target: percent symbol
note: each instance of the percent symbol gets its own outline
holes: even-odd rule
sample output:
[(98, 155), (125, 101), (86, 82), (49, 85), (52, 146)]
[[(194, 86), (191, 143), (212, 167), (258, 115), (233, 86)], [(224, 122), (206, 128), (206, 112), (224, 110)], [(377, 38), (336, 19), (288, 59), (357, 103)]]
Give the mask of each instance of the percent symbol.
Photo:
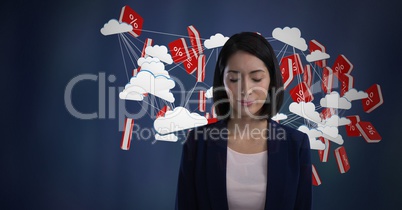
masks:
[(182, 54), (181, 49), (182, 48), (174, 47), (173, 51), (174, 49), (174, 52), (176, 52), (175, 56), (180, 55), (178, 56), (183, 56), (183, 52)]
[(372, 91), (369, 95), (367, 102), (366, 100), (366, 105), (368, 105), (372, 102), (374, 101), (372, 99), (374, 95)]
[(132, 14), (129, 15), (130, 20), (133, 20), (130, 22), (131, 26), (132, 24), (134, 28), (138, 28), (138, 24), (136, 23), (137, 19), (136, 17), (134, 20), (134, 15)]
[(190, 58), (186, 61), (188, 61), (187, 64), (187, 68), (190, 68), (194, 65), (191, 63), (192, 59)]
[(374, 135), (375, 133), (375, 132), (372, 126), (369, 125), (365, 128), (367, 128), (370, 135)]
[(298, 104), (299, 103), (304, 100), (304, 94), (302, 90), (299, 90), (298, 94), (297, 92), (296, 94), (298, 98), (297, 99)]
[(339, 72), (344, 69), (344, 65), (340, 65), (339, 62), (335, 68), (336, 71)]

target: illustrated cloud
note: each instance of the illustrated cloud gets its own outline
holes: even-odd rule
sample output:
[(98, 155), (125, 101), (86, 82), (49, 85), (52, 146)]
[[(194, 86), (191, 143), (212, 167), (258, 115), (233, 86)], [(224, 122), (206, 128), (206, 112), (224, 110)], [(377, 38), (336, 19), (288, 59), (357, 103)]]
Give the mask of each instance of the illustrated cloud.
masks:
[(174, 81), (164, 76), (155, 76), (149, 71), (145, 70), (141, 70), (137, 75), (131, 78), (129, 83), (125, 87), (125, 88), (119, 95), (119, 99), (134, 100), (142, 100), (144, 96), (140, 96), (145, 93), (149, 93), (167, 101), (172, 103), (175, 99), (170, 91), (175, 85)]
[(202, 116), (197, 113), (190, 113), (186, 108), (182, 107), (176, 107), (175, 109), (171, 111), (166, 111), (165, 116), (157, 118), (154, 122), (154, 127), (157, 132), (163, 135), (166, 134), (178, 131), (196, 127), (206, 125), (208, 122), (206, 118)]
[(300, 131), (307, 134), (309, 138), (310, 146), (311, 149), (318, 150), (323, 150), (325, 149), (325, 145), (322, 141), (318, 140), (317, 141), (317, 136), (318, 137), (322, 136), (322, 132), (316, 129), (309, 129), (307, 126), (303, 125), (298, 128), (299, 132)]
[(280, 28), (275, 28), (272, 33), (273, 38), (274, 38), (284, 43), (294, 47), (302, 51), (308, 50), (307, 49), (307, 45), (305, 39), (304, 40), (301, 36), (301, 31), (297, 28), (293, 27), (293, 28), (286, 27), (282, 29)]
[(156, 135), (155, 133), (155, 139), (159, 141), (166, 141), (173, 142), (177, 142), (178, 138), (175, 134), (172, 133), (172, 134), (161, 135), (157, 133)]
[(276, 115), (271, 118), (271, 119), (276, 121), (283, 120), (287, 119), (288, 118), (287, 115), (286, 115), (282, 113), (277, 113)]
[(366, 92), (362, 91), (357, 91), (357, 90), (353, 88), (351, 89), (345, 93), (343, 97), (347, 99), (348, 101), (352, 101), (366, 98), (368, 97), (368, 94)]
[(345, 142), (344, 141), (341, 135), (339, 135), (339, 131), (337, 127), (327, 126), (318, 126), (317, 129), (318, 130), (322, 132), (323, 134), (322, 136), (333, 142), (338, 144), (341, 145)]
[(324, 60), (330, 58), (330, 55), (326, 53), (319, 50), (316, 50), (312, 52), (306, 56), (306, 60), (309, 62), (319, 61), (320, 60)]
[(101, 28), (100, 32), (104, 35), (106, 36), (109, 35), (122, 33), (132, 31), (133, 27), (130, 25), (126, 23), (119, 23), (116, 19), (112, 19), (107, 22), (109, 23), (105, 23), (103, 28)]
[(167, 49), (166, 46), (160, 45), (162, 46), (156, 45), (152, 46), (147, 46), (145, 50), (145, 53), (150, 56), (155, 57), (168, 64), (172, 64), (173, 62), (173, 60), (170, 54), (169, 54)]
[(169, 72), (165, 70), (165, 66), (158, 58), (150, 57), (144, 58), (142, 57), (138, 59), (137, 63), (140, 67), (141, 65), (141, 69), (150, 71), (151, 72), (156, 76), (163, 75), (169, 78), (170, 78)]
[(213, 87), (212, 86), (206, 91), (205, 96), (207, 98), (213, 98)]
[(347, 125), (351, 123), (352, 122), (348, 119), (344, 117), (341, 118), (337, 115), (332, 115), (330, 118), (325, 120), (324, 122), (324, 126), (337, 126), (335, 127)]
[(304, 102), (296, 103), (298, 102), (292, 102), (289, 106), (289, 111), (302, 117), (313, 122), (317, 123), (321, 123), (321, 119), (320, 114), (316, 111), (315, 110), (315, 105), (311, 102), (306, 103)]
[(216, 33), (216, 34), (210, 37), (210, 39), (205, 40), (204, 43), (204, 47), (208, 49), (210, 49), (220, 47), (224, 45), (229, 38), (230, 37), (225, 37), (221, 34), (220, 33)]
[(347, 98), (341, 97), (337, 91), (333, 91), (332, 93), (326, 94), (326, 96), (320, 100), (320, 105), (323, 107), (335, 108), (340, 109), (350, 109), (351, 107), (351, 102), (346, 99)]

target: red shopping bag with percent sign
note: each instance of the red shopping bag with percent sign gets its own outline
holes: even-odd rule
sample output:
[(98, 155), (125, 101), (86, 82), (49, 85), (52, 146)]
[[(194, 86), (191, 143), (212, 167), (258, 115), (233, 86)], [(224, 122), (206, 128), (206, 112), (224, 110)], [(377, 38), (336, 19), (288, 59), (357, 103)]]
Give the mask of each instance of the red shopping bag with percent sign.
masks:
[[(326, 48), (322, 44), (315, 40), (311, 40), (309, 44), (309, 48), (310, 52), (315, 52), (313, 51), (318, 50), (324, 53), (326, 53)], [(325, 59), (323, 60), (315, 61), (315, 62), (318, 66), (322, 68), (326, 66), (326, 61)]]
[[(302, 63), (300, 57), (298, 53), (295, 54), (291, 55), (282, 58), (281, 61), (280, 69), (285, 68), (285, 72), (286, 71), (290, 70), (286, 68), (291, 68), (292, 72), (293, 70), (293, 75), (303, 74), (303, 68)], [(292, 61), (291, 62), (291, 65), (289, 65), (288, 60)]]
[(321, 185), (321, 180), (314, 165), (312, 165), (312, 184), (315, 186), (317, 186)]
[(378, 84), (374, 84), (365, 91), (368, 95), (368, 97), (364, 99), (362, 99), (363, 110), (367, 113), (369, 113), (371, 112), (378, 107), (383, 104), (383, 98), (381, 88)]
[(319, 157), (321, 162), (327, 162), (328, 160), (329, 153), (330, 149), (330, 141), (327, 139), (321, 136), (320, 138), (319, 136), (319, 140), (325, 144), (325, 149), (323, 150), (318, 150)]
[(125, 119), (124, 129), (121, 141), (121, 145), (120, 146), (122, 150), (129, 150), (131, 142), (132, 136), (133, 127), (134, 123), (134, 119), (128, 118)]
[(341, 84), (340, 95), (341, 97), (348, 91), (354, 87), (354, 80), (353, 76), (352, 76), (348, 74), (338, 74), (338, 80), (339, 80)]
[(290, 90), (290, 94), (293, 100), (298, 103), (303, 102), (311, 102), (314, 98), (310, 90), (305, 82), (302, 82), (300, 83), (292, 89)]
[(174, 62), (177, 63), (179, 63), (191, 57), (190, 56), (188, 49), (187, 44), (184, 38), (180, 38), (170, 43), (169, 42), (168, 46)]
[(150, 38), (147, 38), (144, 43), (143, 49), (142, 50), (141, 57), (147, 58), (149, 56), (147, 56), (145, 51), (148, 46), (152, 46), (153, 42), (154, 41)]
[(361, 121), (356, 124), (357, 129), (358, 129), (367, 143), (376, 143), (382, 140), (382, 138), (374, 127), (370, 122), (365, 122)]
[(326, 93), (330, 93), (332, 89), (333, 85), (333, 70), (329, 67), (324, 67), (322, 75), (322, 90)]
[(190, 74), (191, 74), (196, 70), (197, 70), (198, 61), (197, 60), (198, 56), (196, 52), (192, 47), (189, 51), (190, 51), (190, 58), (187, 58), (184, 62), (183, 60), (183, 64), (187, 73)]
[(312, 83), (312, 72), (311, 67), (310, 65), (306, 65), (304, 69), (303, 78), (303, 82), (305, 82), (309, 88), (311, 87)]
[(284, 61), (281, 61), (280, 68), (283, 81), (284, 87), (285, 90), (293, 80), (294, 76), (293, 78), (292, 61), (291, 59), (288, 59)]
[(119, 21), (122, 22), (124, 22), (132, 26), (133, 27), (132, 31), (129, 32), (132, 36), (137, 37), (141, 35), (143, 23), (143, 18), (130, 7), (126, 5), (122, 8)]
[(198, 66), (197, 64), (197, 70), (196, 81), (199, 82), (203, 82), (205, 78), (205, 64), (206, 66), (205, 55), (203, 54), (201, 55), (199, 55), (197, 62)]
[(197, 54), (202, 54), (203, 52), (203, 47), (201, 42), (201, 38), (199, 33), (197, 29), (192, 25), (191, 25), (187, 27), (188, 33), (190, 40), (190, 42), (192, 46), (192, 48), (196, 50)]
[(350, 74), (353, 69), (353, 65), (344, 55), (340, 54), (336, 59), (332, 67), (332, 68), (334, 72), (335, 76), (337, 76), (340, 74)]
[(360, 117), (357, 115), (353, 115), (351, 116), (347, 116), (345, 117), (351, 121), (351, 123), (347, 125), (345, 125), (346, 133), (349, 137), (356, 137), (361, 136), (360, 132), (356, 127), (356, 125), (359, 121), (360, 123)]
[(338, 164), (338, 168), (340, 172), (341, 173), (346, 173), (350, 168), (350, 164), (347, 156), (346, 151), (344, 146), (340, 146), (334, 151), (337, 164)]

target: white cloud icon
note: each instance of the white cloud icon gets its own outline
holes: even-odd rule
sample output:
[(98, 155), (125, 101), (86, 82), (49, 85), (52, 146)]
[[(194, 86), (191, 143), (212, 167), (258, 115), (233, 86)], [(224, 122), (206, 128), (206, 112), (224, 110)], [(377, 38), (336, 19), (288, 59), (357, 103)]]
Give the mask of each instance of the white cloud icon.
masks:
[(271, 119), (276, 121), (283, 120), (287, 119), (288, 118), (286, 114), (281, 113), (277, 113), (276, 115), (271, 118)]
[(106, 22), (104, 25), (100, 30), (101, 33), (106, 36), (109, 35), (117, 34), (132, 31), (133, 29), (134, 28), (130, 25), (126, 23), (120, 23), (115, 19), (110, 19), (107, 24)]
[(275, 28), (272, 33), (272, 37), (284, 43), (294, 47), (302, 51), (308, 50), (307, 49), (307, 45), (305, 39), (301, 37), (301, 32), (298, 28), (294, 27), (292, 28), (286, 27), (282, 29), (280, 28)]
[(208, 49), (210, 49), (220, 47), (224, 45), (229, 38), (230, 37), (225, 37), (221, 34), (220, 33), (216, 33), (216, 34), (210, 37), (210, 39), (205, 40), (204, 43), (204, 47)]
[(318, 140), (317, 141), (317, 136), (318, 137), (322, 136), (322, 132), (316, 129), (309, 129), (307, 126), (303, 125), (298, 128), (299, 132), (300, 131), (307, 134), (309, 138), (310, 146), (311, 149), (318, 150), (324, 150), (326, 147), (324, 143), (322, 141)]
[(339, 131), (337, 127), (327, 126), (319, 126), (318, 125), (317, 130), (322, 131), (323, 135), (322, 136), (327, 139), (331, 141), (340, 145), (341, 145), (345, 142), (344, 141), (342, 137), (339, 133)]
[(169, 72), (165, 70), (165, 66), (158, 58), (150, 57), (144, 58), (142, 57), (138, 59), (137, 64), (142, 67), (140, 68), (143, 70), (147, 70), (151, 72), (156, 76), (162, 75), (167, 77), (170, 78)]
[(357, 90), (353, 88), (351, 89), (345, 93), (343, 97), (347, 99), (348, 101), (352, 101), (366, 98), (368, 97), (368, 94), (366, 92), (362, 91), (357, 91)]
[(156, 45), (152, 46), (147, 46), (145, 50), (145, 53), (150, 56), (155, 57), (168, 64), (172, 64), (173, 62), (173, 60), (171, 56), (168, 52), (168, 50), (165, 45), (158, 46), (160, 45)]
[(155, 76), (149, 71), (145, 70), (141, 70), (137, 75), (131, 78), (129, 83), (126, 85), (124, 90), (119, 94), (119, 98), (125, 100), (142, 100), (144, 96), (140, 96), (145, 93), (149, 93), (167, 101), (172, 103), (175, 99), (173, 95), (170, 91), (175, 85), (174, 81), (164, 76)]
[(163, 135), (178, 131), (192, 128), (205, 125), (208, 123), (207, 119), (203, 116), (202, 116), (197, 113), (190, 113), (186, 108), (182, 107), (176, 107), (175, 109), (171, 111), (166, 111), (165, 116), (157, 118), (154, 122), (154, 127), (157, 132)]
[(296, 103), (298, 102), (292, 102), (289, 106), (289, 111), (302, 117), (313, 122), (317, 123), (321, 123), (321, 119), (320, 114), (316, 111), (315, 110), (315, 105), (311, 102), (306, 103), (304, 102)]
[(212, 86), (206, 91), (205, 96), (207, 98), (213, 98), (213, 87)]
[(335, 108), (340, 109), (350, 109), (351, 107), (351, 102), (346, 99), (347, 98), (341, 97), (337, 91), (333, 91), (332, 93), (326, 94), (326, 96), (320, 100), (320, 105), (323, 107)]
[(344, 117), (341, 118), (337, 115), (332, 115), (330, 118), (325, 120), (324, 122), (324, 126), (337, 126), (335, 127), (347, 125), (351, 123), (352, 122), (348, 119)]
[(312, 62), (322, 60), (329, 59), (330, 57), (330, 55), (326, 53), (319, 50), (316, 50), (312, 52), (306, 56), (306, 60), (309, 62)]
[(157, 133), (156, 135), (155, 133), (155, 139), (159, 141), (177, 142), (178, 138), (175, 134), (172, 133), (172, 134), (161, 135)]

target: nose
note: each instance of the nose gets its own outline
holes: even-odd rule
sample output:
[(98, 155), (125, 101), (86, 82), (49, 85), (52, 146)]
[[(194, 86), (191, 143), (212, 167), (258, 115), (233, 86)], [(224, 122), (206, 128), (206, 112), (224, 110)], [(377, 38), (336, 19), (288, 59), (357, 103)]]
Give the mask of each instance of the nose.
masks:
[(243, 96), (248, 95), (252, 92), (250, 86), (250, 81), (249, 83), (248, 79), (244, 78), (240, 81), (242, 81), (241, 88), (241, 93)]

